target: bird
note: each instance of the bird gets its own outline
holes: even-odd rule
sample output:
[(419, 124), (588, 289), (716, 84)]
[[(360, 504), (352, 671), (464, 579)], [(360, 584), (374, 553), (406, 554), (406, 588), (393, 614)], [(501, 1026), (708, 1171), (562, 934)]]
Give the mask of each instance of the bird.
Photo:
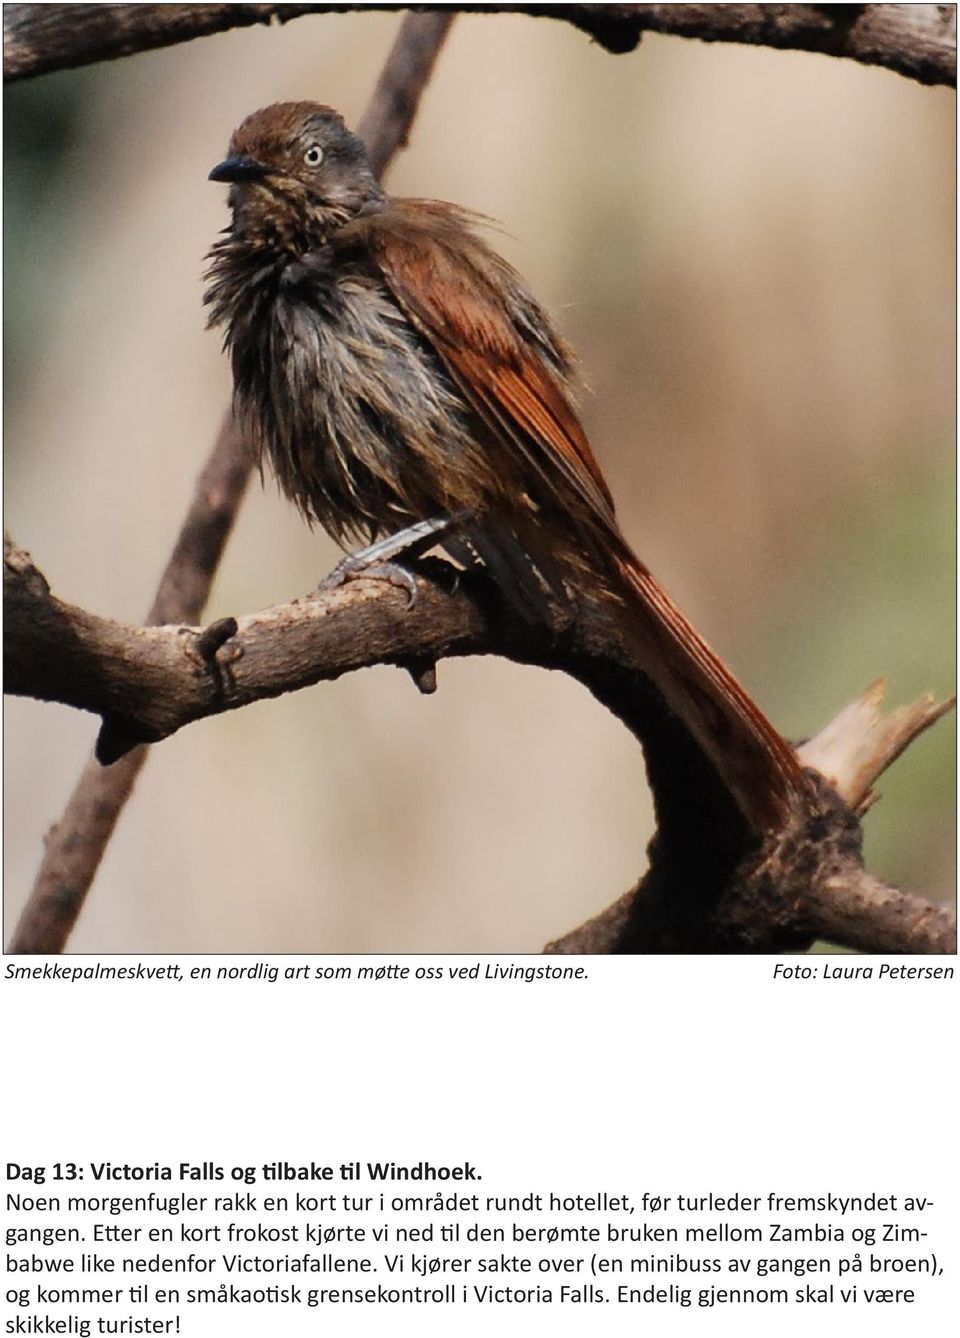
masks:
[(312, 101), (274, 103), (247, 116), (232, 134), (226, 157), (208, 173), (211, 181), (229, 184), (230, 221), (208, 254), (204, 297), (211, 327), (221, 327), (232, 369), (235, 413), (261, 466), (270, 464), (283, 491), (310, 522), (317, 522), (341, 544), (363, 542), (355, 570), (434, 539), (453, 554), (477, 556), (517, 608), (531, 618), (568, 589), (608, 601), (643, 669), (722, 776), (750, 826), (760, 835), (780, 827), (804, 805), (809, 783), (796, 755), (635, 554), (619, 526), (611, 493), (575, 409), (575, 357), (519, 274), (485, 239), (483, 217), (451, 203), (389, 196), (371, 169), (365, 145), (336, 110)]

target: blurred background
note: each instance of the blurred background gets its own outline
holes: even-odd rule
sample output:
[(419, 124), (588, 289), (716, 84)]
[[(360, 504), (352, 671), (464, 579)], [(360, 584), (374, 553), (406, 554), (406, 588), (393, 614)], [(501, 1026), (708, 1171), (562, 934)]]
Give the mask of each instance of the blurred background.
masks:
[[(954, 94), (836, 59), (647, 36), (637, 53), (612, 57), (562, 22), (503, 15), (457, 17), (411, 137), (388, 179), (395, 192), (454, 200), (503, 221), (502, 249), (553, 312), (583, 358), (585, 419), (632, 543), (787, 736), (808, 736), (880, 674), (893, 702), (954, 688)], [(193, 726), (154, 749), (115, 834), (69, 948), (73, 951), (534, 951), (618, 897), (642, 872), (652, 821), (639, 746), (581, 687), (560, 675), (480, 660), (441, 663), (437, 696), (420, 698), (406, 673), (380, 668)], [(203, 255), (226, 220), (225, 190), (205, 180), (242, 116), (274, 100), (317, 98), (358, 122), (401, 19), (390, 13), (300, 18), (282, 29), (243, 30), (6, 90), (6, 521), (63, 598), (114, 618), (141, 622), (229, 396), (229, 372), (201, 309)], [(96, 720), (50, 704), (6, 701), (6, 940), (29, 891), (48, 826), (57, 818), (95, 739)], [(949, 719), (913, 746), (881, 783), (882, 800), (866, 818), (867, 859), (873, 872), (936, 899), (953, 895), (955, 726)], [(250, 611), (310, 590), (338, 559), (330, 541), (307, 530), (269, 481), (249, 494), (215, 587), (207, 618)]]

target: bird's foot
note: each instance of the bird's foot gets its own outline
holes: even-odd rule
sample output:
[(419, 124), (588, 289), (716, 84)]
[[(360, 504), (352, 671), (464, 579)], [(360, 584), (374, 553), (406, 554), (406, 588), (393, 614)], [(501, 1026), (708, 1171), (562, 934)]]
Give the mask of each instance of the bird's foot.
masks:
[(407, 596), (407, 609), (412, 608), (416, 601), (417, 593), (415, 577), (408, 569), (396, 562), (356, 563), (352, 556), (343, 560), (317, 588), (317, 593), (335, 589), (349, 581), (361, 578), (386, 582), (395, 587), (405, 589)]
[(441, 517), (418, 522), (363, 549), (344, 558), (319, 585), (318, 592), (334, 589), (351, 580), (365, 578), (386, 581), (392, 585), (406, 590), (408, 610), (416, 603), (417, 591), (415, 576), (407, 567), (394, 560), (398, 557), (417, 558), (434, 546), (440, 538), (462, 523), (462, 518)]

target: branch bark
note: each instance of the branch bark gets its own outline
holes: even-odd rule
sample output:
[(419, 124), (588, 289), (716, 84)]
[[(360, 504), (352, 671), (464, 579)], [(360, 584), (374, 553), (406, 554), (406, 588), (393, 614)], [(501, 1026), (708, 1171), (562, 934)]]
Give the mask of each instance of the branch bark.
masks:
[[(646, 31), (699, 39), (809, 51), (884, 67), (925, 84), (956, 86), (956, 6), (942, 4), (571, 4), (557, 5), (466, 5), (458, 8), (469, 13), (521, 13), (568, 21), (613, 54), (634, 51)], [(286, 22), (303, 15), (369, 9), (362, 4), (9, 4), (4, 7), (4, 78), (11, 81), (173, 44), (237, 27)], [(398, 9), (406, 6), (386, 5), (377, 8)]]
[[(131, 737), (121, 714), (108, 713), (98, 743), (99, 756), (116, 762), (107, 770), (93, 757), (84, 768), (59, 822), (50, 830), (36, 880), (10, 944), (10, 952), (62, 953), (113, 831), (148, 753), (143, 745), (130, 749)], [(250, 475), (249, 457), (228, 416), (196, 487), (195, 495), (148, 615), (148, 623), (196, 623), (201, 614)], [(449, 26), (451, 15), (410, 15), (403, 20), (363, 121), (369, 150), (383, 171), (404, 142)], [(97, 24), (105, 10), (138, 6), (30, 6), (16, 7), (22, 10), (69, 10), (81, 33), (87, 20)], [(81, 647), (69, 636), (55, 652), (82, 663)], [(42, 600), (43, 578), (24, 570), (21, 574)], [(144, 6), (152, 10), (178, 10), (186, 22), (190, 11), (203, 6)], [(215, 9), (243, 9), (247, 6), (211, 6)], [(19, 653), (8, 639), (5, 652)], [(14, 665), (14, 677), (23, 668)]]
[(637, 886), (596, 917), (547, 946), (546, 951), (560, 954), (654, 951), (725, 951), (727, 943), (755, 943), (754, 952), (807, 948), (818, 939), (855, 950), (877, 953), (956, 953), (957, 935), (956, 912), (880, 882), (863, 868), (858, 816), (873, 803), (872, 785), (912, 741), (954, 707), (955, 698), (937, 704), (930, 695), (884, 716), (880, 710), (885, 687), (879, 679), (798, 750), (801, 759), (821, 778), (821, 810), (812, 821), (738, 864), (716, 898), (702, 905), (699, 922), (688, 919), (690, 887), (666, 876), (655, 845), (649, 871)]
[(551, 638), (513, 616), (481, 573), (456, 574), (446, 562), (428, 559), (420, 564), (415, 610), (407, 609), (406, 594), (384, 582), (366, 579), (206, 629), (138, 628), (103, 619), (57, 600), (24, 553), (11, 547), (5, 564), (8, 616), (8, 688), (104, 714), (112, 743), (162, 739), (192, 721), (375, 664), (397, 664), (419, 671), (445, 657), (487, 653), (564, 672), (578, 679), (616, 714), (643, 744), (657, 810), (657, 834), (650, 850), (650, 868), (637, 888), (603, 914), (547, 948), (553, 952), (766, 952), (807, 948), (818, 938), (873, 952), (949, 952), (955, 941), (955, 921), (950, 912), (871, 878), (862, 866), (858, 812), (869, 806), (874, 780), (912, 740), (951, 707), (928, 699), (883, 717), (879, 709), (883, 688), (877, 683), (799, 751), (819, 780), (814, 808), (768, 838), (760, 850), (725, 787), (694, 742), (631, 659), (616, 618), (604, 604), (581, 602), (576, 618)]

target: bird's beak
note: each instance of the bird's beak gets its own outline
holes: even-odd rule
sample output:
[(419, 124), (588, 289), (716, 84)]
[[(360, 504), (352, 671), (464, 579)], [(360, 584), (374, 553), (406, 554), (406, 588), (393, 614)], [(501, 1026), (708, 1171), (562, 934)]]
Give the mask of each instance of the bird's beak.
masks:
[(228, 158), (221, 162), (210, 171), (208, 179), (212, 181), (224, 183), (249, 182), (261, 180), (269, 174), (270, 168), (250, 157), (243, 155)]

